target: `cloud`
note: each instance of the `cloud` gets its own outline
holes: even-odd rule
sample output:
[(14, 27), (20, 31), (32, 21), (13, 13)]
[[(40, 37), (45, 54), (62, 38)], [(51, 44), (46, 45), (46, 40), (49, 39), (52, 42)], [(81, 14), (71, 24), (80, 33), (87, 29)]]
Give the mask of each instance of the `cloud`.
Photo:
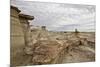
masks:
[(35, 18), (32, 22), (31, 20), (31, 24), (40, 26), (44, 25), (47, 26), (48, 31), (49, 30), (64, 31), (72, 31), (76, 28), (80, 30), (81, 31), (95, 31), (95, 6), (93, 5), (86, 5), (72, 4), (68, 4), (52, 3), (38, 2), (32, 1), (34, 2), (30, 1), (22, 1), (12, 0), (11, 3), (13, 5), (17, 6), (22, 12), (23, 13), (31, 15), (35, 17)]

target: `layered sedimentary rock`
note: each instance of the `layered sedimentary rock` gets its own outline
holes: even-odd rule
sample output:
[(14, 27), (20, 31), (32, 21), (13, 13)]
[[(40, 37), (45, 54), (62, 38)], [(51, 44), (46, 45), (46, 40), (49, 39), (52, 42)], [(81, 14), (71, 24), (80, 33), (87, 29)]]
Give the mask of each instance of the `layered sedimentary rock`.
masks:
[(21, 25), (23, 29), (24, 35), (25, 44), (26, 46), (31, 45), (32, 45), (31, 32), (29, 22), (28, 20), (33, 20), (35, 18), (32, 16), (23, 14), (19, 14), (19, 17)]
[(51, 32), (47, 30), (45, 26), (43, 26), (40, 28), (36, 28), (32, 30), (30, 30), (29, 20), (33, 20), (35, 18), (32, 16), (23, 14), (19, 14), (20, 10), (18, 8), (11, 6), (11, 65), (27, 65), (48, 64), (66, 63), (71, 62), (79, 62), (94, 61), (95, 59), (95, 44), (94, 40), (92, 41), (90, 41), (91, 37), (90, 39), (91, 35), (88, 39), (87, 37), (90, 35), (88, 35), (85, 33), (84, 33), (86, 36), (81, 35), (82, 33), (78, 32), (79, 33), (71, 32), (73, 33), (61, 32)]
[(29, 45), (32, 45), (31, 35), (30, 31), (31, 33), (28, 20), (33, 20), (34, 18), (35, 17), (23, 14), (19, 14), (20, 11), (17, 7), (11, 6), (11, 65), (20, 65), (24, 63), (23, 58), (25, 61), (25, 57), (23, 56), (25, 52), (24, 53), (24, 48)]
[[(66, 42), (66, 40), (62, 41), (59, 41), (55, 39), (50, 38), (50, 35), (48, 34), (50, 34), (46, 29), (42, 28), (41, 31), (40, 29), (38, 33), (37, 31), (37, 35), (32, 34), (34, 35), (32, 36), (38, 36), (35, 38), (35, 42), (31, 48), (32, 48), (32, 49), (31, 53), (32, 51), (34, 52), (30, 55), (33, 55), (32, 63), (38, 65), (36, 64), (41, 64), (39, 65), (44, 64), (52, 64), (61, 63), (66, 50), (67, 45), (68, 46), (65, 42)], [(33, 32), (34, 34), (34, 31)]]
[(64, 55), (66, 46), (64, 44), (62, 45), (56, 41), (44, 40), (39, 40), (41, 41), (36, 41), (38, 42), (34, 44), (34, 46), (33, 51), (34, 49), (33, 54), (33, 60), (32, 58), (33, 64), (48, 64), (61, 63), (63, 55)]
[(11, 64), (17, 64), (15, 63), (20, 61), (16, 61), (20, 58), (18, 58), (18, 54), (22, 51), (23, 48), (25, 43), (24, 40), (24, 35), (20, 22), (19, 17), (19, 13), (20, 11), (17, 7), (11, 6), (11, 24), (10, 22), (11, 26), (11, 35), (10, 33), (11, 39)]
[(19, 14), (19, 17), (21, 25), (23, 29), (24, 34), (25, 46), (25, 51), (27, 54), (31, 52), (28, 51), (32, 48), (30, 48), (33, 43), (32, 44), (33, 39), (32, 41), (32, 36), (30, 28), (29, 21), (27, 20), (33, 20), (35, 18), (32, 16), (23, 14)]

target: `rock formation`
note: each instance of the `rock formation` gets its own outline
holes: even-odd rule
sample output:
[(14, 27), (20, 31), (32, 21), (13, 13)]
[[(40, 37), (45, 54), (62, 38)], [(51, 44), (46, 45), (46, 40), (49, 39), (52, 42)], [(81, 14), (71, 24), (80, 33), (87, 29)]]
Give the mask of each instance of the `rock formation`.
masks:
[(31, 33), (28, 20), (33, 20), (34, 18), (35, 17), (23, 14), (18, 14), (21, 12), (17, 7), (11, 6), (11, 65), (19, 65), (23, 63), (23, 62), (22, 58), (23, 60), (24, 51), (23, 51), (26, 46), (27, 46), (27, 49), (29, 45), (32, 45)]
[(20, 23), (19, 17), (19, 13), (20, 11), (17, 7), (11, 6), (11, 24), (10, 22), (11, 26), (11, 35), (10, 33), (11, 39), (11, 64), (16, 64), (16, 62), (20, 62), (19, 63), (21, 62), (17, 60), (20, 58), (18, 56), (18, 54), (22, 53), (24, 51), (22, 51), (25, 43), (24, 40), (24, 35), (23, 30)]
[(85, 62), (94, 61), (95, 59), (95, 43), (94, 39), (95, 39), (94, 33), (89, 33), (73, 32), (51, 32), (47, 30), (46, 31), (46, 26), (44, 26), (37, 28), (33, 28), (31, 31), (30, 27), (29, 23), (31, 23), (27, 20), (33, 20), (34, 18), (35, 17), (28, 15), (24, 14), (20, 14), (19, 15), (20, 11), (17, 7), (11, 6), (11, 65), (15, 66), (24, 65), (33, 65), (50, 64), (66, 63), (75, 62)]

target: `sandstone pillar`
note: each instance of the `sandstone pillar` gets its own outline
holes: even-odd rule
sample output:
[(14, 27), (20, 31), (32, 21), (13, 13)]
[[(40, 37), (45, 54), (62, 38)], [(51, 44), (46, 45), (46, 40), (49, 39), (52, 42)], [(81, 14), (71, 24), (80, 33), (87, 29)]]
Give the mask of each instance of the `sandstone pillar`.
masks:
[(34, 18), (35, 17), (23, 14), (19, 14), (20, 23), (21, 23), (23, 29), (24, 35), (25, 45), (27, 46), (32, 45), (32, 39), (31, 32), (28, 20), (33, 20)]

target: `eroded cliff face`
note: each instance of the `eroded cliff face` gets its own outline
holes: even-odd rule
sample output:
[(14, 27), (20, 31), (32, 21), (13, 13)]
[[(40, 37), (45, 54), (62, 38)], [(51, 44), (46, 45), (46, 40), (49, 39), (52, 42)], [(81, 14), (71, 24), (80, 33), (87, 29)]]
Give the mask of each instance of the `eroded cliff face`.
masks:
[(11, 26), (11, 33), (10, 34), (11, 38), (10, 36), (11, 42), (11, 50), (10, 54), (11, 58), (11, 64), (16, 64), (17, 61), (19, 65), (20, 61), (17, 60), (20, 59), (19, 57), (22, 52), (23, 54), (23, 47), (25, 47), (24, 44), (25, 44), (24, 41), (24, 34), (22, 28), (20, 24), (19, 16), (18, 15), (20, 11), (17, 7), (11, 6), (11, 24), (10, 22)]
[(28, 41), (31, 41), (30, 36), (30, 34), (28, 24), (29, 23), (28, 20), (32, 20), (34, 18), (31, 16), (27, 15), (19, 16), (20, 11), (21, 12), (17, 7), (11, 6), (11, 20), (10, 25), (11, 23), (11, 29), (10, 27), (11, 31), (10, 35), (11, 43), (11, 47), (10, 51), (11, 49), (10, 57), (11, 61), (11, 65), (19, 65), (23, 64), (23, 62), (25, 58), (23, 58), (24, 54), (25, 54), (24, 51), (23, 51), (27, 43), (28, 44), (33, 43)]
[(79, 32), (80, 33), (70, 32), (65, 32), (67, 33), (61, 32), (51, 32), (46, 30), (45, 27), (37, 29), (33, 29), (33, 31), (30, 31), (28, 20), (32, 20), (32, 17), (27, 15), (19, 15), (19, 11), (18, 8), (15, 7), (11, 9), (11, 64), (12, 66), (16, 66), (33, 65), (50, 64), (71, 63), (84, 62), (88, 62), (95, 61), (95, 33), (90, 32), (86, 33), (87, 32), (83, 33)]

